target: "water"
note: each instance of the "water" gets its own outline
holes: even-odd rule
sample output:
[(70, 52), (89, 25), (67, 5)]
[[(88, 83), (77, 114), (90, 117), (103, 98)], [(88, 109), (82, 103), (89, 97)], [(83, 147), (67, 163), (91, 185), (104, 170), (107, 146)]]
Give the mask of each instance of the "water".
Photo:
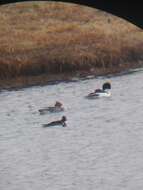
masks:
[[(143, 185), (143, 84), (142, 80), (143, 76), (143, 70), (132, 74), (114, 77), (109, 79), (101, 78), (68, 83), (63, 83), (41, 87), (35, 87), (24, 89), (17, 91), (3, 91), (0, 95), (0, 186), (0, 190), (96, 190), (133, 190), (142, 189)], [(67, 127), (42, 128), (42, 124), (47, 123), (56, 119), (60, 119), (63, 113), (40, 115), (37, 110), (43, 107), (54, 104), (56, 100), (63, 102), (66, 110), (64, 114), (67, 116)], [(110, 80), (112, 84), (112, 97), (93, 100), (84, 99), (84, 96), (95, 89), (100, 87), (106, 80)]]

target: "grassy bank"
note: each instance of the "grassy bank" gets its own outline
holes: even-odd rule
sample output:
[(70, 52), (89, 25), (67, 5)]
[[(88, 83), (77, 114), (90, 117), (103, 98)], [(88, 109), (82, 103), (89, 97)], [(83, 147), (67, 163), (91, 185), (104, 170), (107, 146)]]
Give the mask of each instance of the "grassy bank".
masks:
[[(40, 2), (33, 2), (29, 3), (20, 3), (2, 6), (0, 8), (0, 84), (5, 83), (9, 80), (17, 82), (22, 79), (25, 80), (24, 77), (28, 77), (30, 84), (34, 84), (40, 81), (51, 79), (51, 74), (53, 74), (53, 78), (58, 75), (63, 76), (86, 73), (99, 74), (115, 73), (126, 69), (138, 67), (143, 65), (143, 31), (135, 26), (123, 20), (109, 14), (90, 8), (72, 4)], [(40, 76), (44, 78), (39, 80)]]

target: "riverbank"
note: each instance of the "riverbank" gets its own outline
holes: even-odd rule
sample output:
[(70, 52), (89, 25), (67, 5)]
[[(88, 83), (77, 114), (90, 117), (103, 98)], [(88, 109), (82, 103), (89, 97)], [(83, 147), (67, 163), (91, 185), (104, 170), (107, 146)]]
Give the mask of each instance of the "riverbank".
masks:
[(34, 85), (44, 85), (51, 81), (70, 80), (74, 77), (93, 75), (95, 76), (119, 73), (120, 72), (127, 71), (132, 68), (143, 67), (143, 31), (130, 23), (114, 16), (98, 10), (87, 7), (71, 4), (47, 2), (29, 2), (27, 3), (21, 3), (5, 5), (0, 7), (0, 79), (0, 86), (5, 89), (16, 88)]
[(140, 69), (138, 68), (142, 67), (143, 63), (143, 62), (139, 62), (141, 63), (131, 65), (133, 66), (130, 69), (130, 64), (128, 64), (127, 63), (126, 68), (115, 68), (111, 70), (109, 69), (104, 70), (100, 69), (95, 71), (93, 70), (88, 72), (86, 71), (82, 71), (74, 73), (66, 73), (55, 75), (57, 74), (49, 74), (51, 75), (43, 74), (38, 76), (18, 77), (14, 78), (10, 80), (8, 79), (0, 80), (0, 90), (18, 90), (22, 88), (26, 88), (34, 86), (38, 86), (51, 85), (57, 84), (63, 82), (76, 82), (80, 80), (87, 80), (93, 78), (91, 79), (101, 76), (107, 78), (111, 76), (115, 76), (133, 73), (134, 72), (140, 71)]

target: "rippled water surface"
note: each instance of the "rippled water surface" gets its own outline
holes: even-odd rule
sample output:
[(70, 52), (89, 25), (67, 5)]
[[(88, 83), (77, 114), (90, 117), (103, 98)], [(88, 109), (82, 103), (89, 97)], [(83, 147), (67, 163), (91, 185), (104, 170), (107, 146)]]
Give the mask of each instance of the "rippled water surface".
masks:
[[(141, 190), (143, 187), (143, 71), (116, 77), (112, 77), (109, 79), (101, 78), (68, 83), (63, 83), (41, 87), (35, 87), (14, 91), (4, 91), (0, 93), (0, 186), (0, 190)], [(47, 123), (56, 119), (60, 119), (63, 113), (39, 115), (38, 110), (40, 108), (54, 104), (56, 100), (63, 102), (66, 110), (63, 114), (67, 116), (67, 127), (42, 128), (42, 124)], [(112, 97), (93, 100), (84, 99), (84, 96), (95, 89), (100, 87), (106, 80), (110, 80), (112, 84)]]

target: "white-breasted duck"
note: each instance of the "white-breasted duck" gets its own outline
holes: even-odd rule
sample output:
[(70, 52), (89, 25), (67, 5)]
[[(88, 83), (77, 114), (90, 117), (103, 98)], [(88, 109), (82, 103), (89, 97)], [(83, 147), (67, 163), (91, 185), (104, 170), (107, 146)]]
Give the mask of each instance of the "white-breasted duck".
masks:
[(97, 89), (93, 92), (87, 95), (86, 97), (90, 99), (94, 99), (100, 97), (110, 97), (111, 95), (111, 86), (110, 82), (107, 82), (103, 84), (102, 89)]

